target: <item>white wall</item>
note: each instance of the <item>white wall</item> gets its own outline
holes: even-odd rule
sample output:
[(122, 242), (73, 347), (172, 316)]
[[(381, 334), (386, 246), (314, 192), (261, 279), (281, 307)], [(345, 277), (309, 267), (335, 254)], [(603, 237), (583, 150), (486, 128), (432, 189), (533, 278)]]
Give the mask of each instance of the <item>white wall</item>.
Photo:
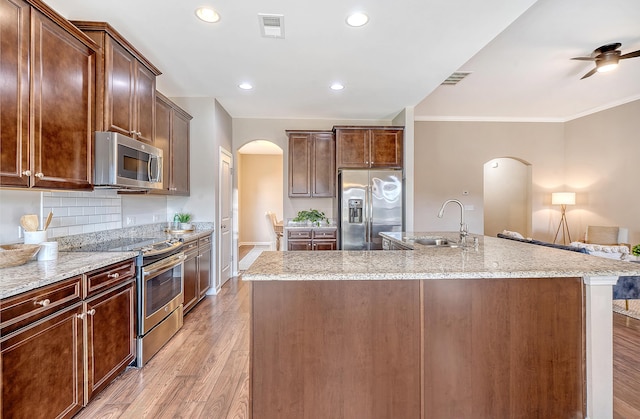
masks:
[(629, 229), (629, 242), (633, 245), (640, 243), (640, 175), (640, 100), (583, 117), (566, 123), (565, 144), (565, 159), (567, 189), (576, 192), (576, 206), (567, 206), (567, 219), (572, 239), (582, 238), (587, 225), (598, 225), (621, 226)]
[(559, 209), (552, 208), (550, 204), (550, 192), (563, 189), (564, 175), (564, 124), (560, 123), (469, 122), (424, 122), (415, 123), (415, 176), (414, 231), (457, 231), (459, 227), (459, 214), (451, 209), (447, 211), (442, 219), (437, 218), (438, 209), (445, 200), (455, 198), (475, 208), (465, 212), (466, 220), (472, 233), (483, 234), (483, 167), (485, 162), (497, 157), (513, 157), (528, 161), (532, 166), (532, 236), (541, 240), (552, 240), (560, 215)]

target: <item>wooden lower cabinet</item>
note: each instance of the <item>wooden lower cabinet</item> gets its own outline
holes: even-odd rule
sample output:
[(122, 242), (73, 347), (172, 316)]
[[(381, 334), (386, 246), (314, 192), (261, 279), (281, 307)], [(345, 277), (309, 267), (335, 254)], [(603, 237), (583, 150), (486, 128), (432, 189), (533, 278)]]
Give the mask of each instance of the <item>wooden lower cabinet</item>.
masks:
[(212, 269), (212, 263), (211, 256), (212, 246), (210, 241), (211, 237), (209, 236), (204, 238), (199, 238), (199, 258), (198, 262), (199, 294), (200, 299), (204, 298), (210, 287), (210, 281)]
[(184, 296), (183, 309), (185, 314), (190, 310), (202, 299), (206, 296), (206, 293), (210, 287), (212, 266), (211, 259), (211, 235), (192, 240), (185, 243), (184, 282)]
[[(1, 398), (1, 418), (68, 418), (73, 416), (135, 359), (135, 277), (134, 260), (119, 263), (1, 300), (0, 305), (0, 330)], [(115, 277), (118, 281), (82, 301), (80, 297), (88, 295), (88, 284), (100, 285), (103, 279), (111, 280)]]
[(185, 243), (184, 279), (183, 290), (184, 297), (183, 304), (183, 310), (185, 314), (195, 306), (199, 299), (199, 292), (198, 288), (199, 284), (198, 265), (198, 247), (197, 240), (192, 240), (192, 241)]
[(83, 322), (80, 317), (83, 309), (81, 302), (76, 304), (42, 320), (1, 341), (0, 346), (2, 381), (2, 418), (70, 418), (81, 409), (84, 401), (83, 388)]
[(95, 395), (107, 385), (135, 359), (135, 345), (136, 339), (134, 327), (135, 323), (135, 281), (131, 282), (100, 295), (85, 302), (85, 307), (87, 331), (87, 383), (86, 402), (90, 401)]
[(256, 281), (252, 283), (250, 355), (250, 414), (254, 418), (413, 418), (440, 419), (465, 418), (585, 418), (585, 330), (583, 286), (581, 278), (511, 278), (507, 279), (469, 279), (325, 281)]
[(295, 229), (287, 229), (287, 251), (314, 251), (337, 250), (337, 228), (328, 228)]

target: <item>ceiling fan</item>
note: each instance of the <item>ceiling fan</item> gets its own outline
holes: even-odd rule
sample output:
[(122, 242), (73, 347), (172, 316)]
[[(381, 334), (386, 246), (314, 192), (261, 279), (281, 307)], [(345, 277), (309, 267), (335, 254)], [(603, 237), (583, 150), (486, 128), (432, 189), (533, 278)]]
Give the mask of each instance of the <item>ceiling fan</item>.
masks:
[(619, 49), (621, 47), (621, 43), (612, 43), (610, 44), (604, 45), (596, 49), (587, 57), (575, 57), (570, 59), (574, 60), (595, 61), (595, 67), (580, 79), (584, 79), (591, 76), (597, 72), (604, 72), (612, 70), (617, 67), (619, 60), (637, 57), (640, 57), (640, 50), (628, 53), (622, 55)]

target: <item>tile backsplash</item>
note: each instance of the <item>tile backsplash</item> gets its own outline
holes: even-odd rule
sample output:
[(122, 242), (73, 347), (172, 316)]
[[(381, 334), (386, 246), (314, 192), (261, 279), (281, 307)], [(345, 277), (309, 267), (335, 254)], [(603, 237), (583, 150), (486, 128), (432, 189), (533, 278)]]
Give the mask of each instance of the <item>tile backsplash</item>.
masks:
[(49, 238), (80, 234), (122, 228), (122, 196), (117, 194), (115, 190), (104, 189), (91, 192), (43, 192), (43, 215), (53, 211), (53, 217), (48, 234)]

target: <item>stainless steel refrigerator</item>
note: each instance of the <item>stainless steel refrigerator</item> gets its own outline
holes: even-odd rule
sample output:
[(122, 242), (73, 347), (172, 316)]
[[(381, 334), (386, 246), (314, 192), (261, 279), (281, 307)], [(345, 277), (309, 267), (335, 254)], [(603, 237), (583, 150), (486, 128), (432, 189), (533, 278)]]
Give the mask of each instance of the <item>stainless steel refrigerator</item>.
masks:
[(379, 235), (380, 231), (403, 231), (403, 185), (402, 170), (341, 170), (338, 175), (339, 196), (340, 248), (344, 250), (367, 250), (382, 249), (382, 239)]

